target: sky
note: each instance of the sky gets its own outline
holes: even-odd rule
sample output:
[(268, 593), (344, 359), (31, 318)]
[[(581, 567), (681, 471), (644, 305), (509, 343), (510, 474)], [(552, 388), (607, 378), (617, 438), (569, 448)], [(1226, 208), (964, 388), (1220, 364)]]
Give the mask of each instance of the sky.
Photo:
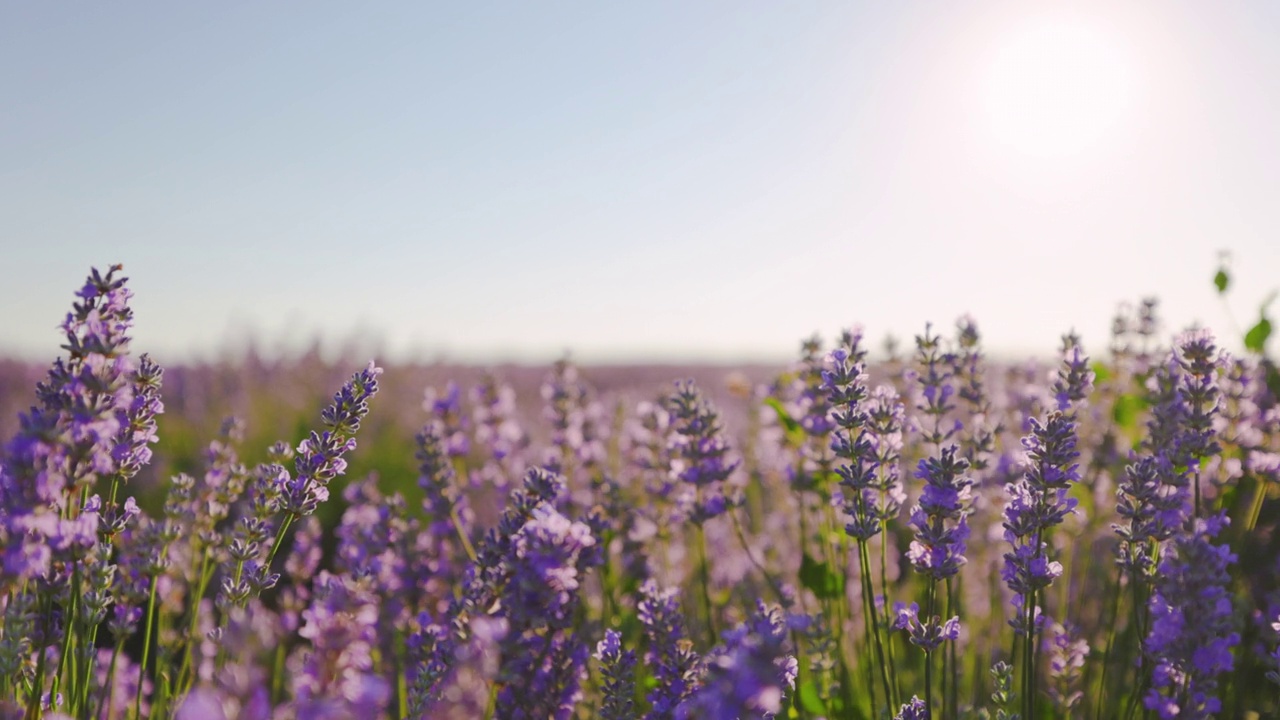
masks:
[[(0, 2), (0, 354), (44, 361), (58, 354), (58, 324), (90, 267), (122, 263), (135, 293), (135, 348), (169, 361), (216, 358), (252, 343), (270, 352), (294, 351), (318, 338), (326, 348), (360, 347), (388, 359), (545, 362), (569, 351), (580, 361), (781, 361), (794, 355), (802, 338), (860, 323), (871, 338), (912, 335), (970, 313), (994, 355), (1050, 354), (1071, 328), (1101, 354), (1117, 304), (1158, 296), (1169, 333), (1196, 322), (1236, 338), (1280, 277), (1280, 4), (1272, 2), (996, 3), (713, 2), (577, 3), (22, 3)], [(1231, 317), (1210, 283), (1222, 249), (1232, 252)]]

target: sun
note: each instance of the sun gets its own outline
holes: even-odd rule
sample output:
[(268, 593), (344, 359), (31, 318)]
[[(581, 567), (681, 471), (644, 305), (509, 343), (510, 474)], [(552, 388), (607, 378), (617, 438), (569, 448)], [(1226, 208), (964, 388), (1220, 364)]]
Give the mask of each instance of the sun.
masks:
[(996, 142), (1020, 153), (1045, 158), (1079, 155), (1100, 143), (1123, 120), (1132, 95), (1130, 64), (1115, 39), (1096, 29), (1072, 20), (1044, 20), (1013, 33), (1002, 44), (998, 44), (990, 65), (986, 101), (989, 128)]

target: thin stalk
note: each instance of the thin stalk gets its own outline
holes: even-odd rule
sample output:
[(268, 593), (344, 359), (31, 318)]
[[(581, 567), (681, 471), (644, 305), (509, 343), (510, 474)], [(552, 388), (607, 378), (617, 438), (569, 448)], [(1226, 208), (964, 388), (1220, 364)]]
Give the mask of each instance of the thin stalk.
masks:
[(397, 677), (396, 690), (397, 710), (399, 718), (409, 716), (408, 701), (406, 655), (407, 649), (403, 632), (398, 632), (397, 636), (396, 649), (396, 673)]
[(707, 623), (708, 641), (707, 647), (713, 647), (719, 635), (717, 631), (713, 606), (711, 598), (710, 582), (705, 533), (701, 524), (695, 524), (695, 531), (696, 537), (695, 544), (698, 554), (697, 560), (699, 576), (702, 588), (702, 601)]
[[(892, 708), (901, 706), (900, 693), (900, 684), (897, 676), (894, 646), (891, 638), (885, 644), (888, 663), (888, 671), (891, 679), (890, 686), (892, 690)], [(881, 535), (879, 562), (881, 592), (887, 606), (889, 595), (887, 585), (887, 528), (885, 528)]]
[(749, 546), (735, 508), (730, 514), (735, 534), (744, 553), (751, 563), (759, 572), (774, 594), (777, 601), (782, 602), (785, 596), (781, 588), (770, 574), (761, 561), (756, 558)]
[[(958, 715), (958, 688), (959, 684), (956, 642), (952, 641), (944, 645), (943, 704), (943, 717), (954, 717)], [(943, 622), (957, 614), (955, 610), (957, 605), (956, 588), (950, 577), (945, 580), (946, 606)]]
[(57, 668), (51, 682), (50, 698), (56, 698), (59, 692), (63, 675), (68, 672), (68, 665), (74, 666), (74, 661), (67, 658), (71, 654), (74, 636), (74, 627), (79, 595), (79, 568), (78, 563), (73, 572), (73, 589), (70, 599), (70, 603), (63, 621), (64, 626), (62, 647)]
[(476, 552), (469, 538), (463, 529), (456, 505), (450, 508), (450, 519), (461, 544), (469, 559), (472, 563), (476, 563), (478, 559)]
[(1025, 720), (1031, 720), (1035, 717), (1034, 712), (1035, 677), (1034, 660), (1037, 653), (1035, 619), (1036, 598), (1037, 592), (1033, 589), (1025, 601), (1025, 650), (1023, 660), (1023, 694), (1024, 716)]
[(103, 690), (106, 696), (99, 698), (98, 705), (93, 717), (98, 718), (102, 716), (102, 706), (105, 701), (107, 707), (106, 719), (114, 717), (115, 695), (112, 691), (113, 685), (113, 679), (116, 668), (118, 658), (123, 648), (124, 643), (124, 639), (118, 639), (115, 644), (108, 668), (107, 677)]
[(858, 543), (860, 570), (864, 596), (864, 604), (868, 609), (870, 617), (870, 626), (874, 639), (874, 648), (879, 669), (880, 680), (884, 691), (885, 701), (890, 707), (891, 713), (895, 698), (891, 689), (886, 654), (882, 640), (880, 620), (874, 597), (874, 588), (871, 575), (869, 554), (865, 541), (859, 539)]
[[(45, 646), (37, 648), (37, 664), (35, 676), (28, 702), (27, 720), (38, 719), (42, 716), (42, 691), (44, 682), (46, 658)], [(51, 611), (51, 600), (43, 598), (43, 614), (46, 619), (46, 627), (50, 619)]]
[(82, 649), (84, 661), (84, 668), (81, 674), (81, 680), (79, 684), (78, 693), (79, 698), (77, 708), (88, 708), (91, 682), (95, 675), (97, 638), (100, 626), (96, 625), (90, 630), (88, 644)]
[(157, 578), (153, 576), (150, 583), (149, 595), (145, 629), (143, 650), (138, 679), (133, 716), (134, 720), (138, 720), (140, 715), (144, 684), (149, 663), (153, 624), (155, 610)]
[[(872, 637), (874, 623), (871, 606), (873, 602), (867, 597), (865, 579), (860, 578), (862, 601), (864, 632), (864, 645), (868, 648), (874, 647)], [(870, 704), (872, 718), (879, 717), (875, 689), (875, 674), (869, 663), (866, 667), (868, 697)], [(886, 694), (886, 705), (889, 701)], [(889, 688), (885, 687), (886, 693)], [(846, 687), (845, 692), (849, 692)]]
[[(266, 566), (270, 567), (284, 540), (286, 534), (296, 517), (293, 513), (288, 513), (282, 522), (271, 550), (266, 562)], [(237, 580), (239, 577), (239, 567), (237, 573)]]
[(1103, 655), (1097, 689), (1095, 691), (1097, 699), (1095, 710), (1095, 720), (1100, 720), (1102, 711), (1104, 698), (1107, 693), (1107, 680), (1112, 651), (1115, 643), (1116, 625), (1119, 615), (1121, 600), (1123, 595), (1121, 583), (1118, 579), (1114, 586), (1112, 597), (1110, 619), (1103, 618), (1104, 622), (1108, 627), (1106, 646)]
[(1267, 492), (1267, 482), (1260, 476), (1255, 476), (1255, 487), (1248, 517), (1243, 529), (1242, 535), (1247, 536), (1255, 528), (1265, 501)]
[(281, 701), (283, 697), (283, 691), (285, 663), (284, 642), (279, 642), (273, 652), (272, 675), (272, 681), (270, 695), (273, 706), (278, 705)]
[(203, 598), (213, 574), (210, 555), (206, 547), (203, 552), (203, 558), (199, 575), (197, 579), (197, 590), (191, 597), (191, 616), (187, 631), (182, 663), (178, 675), (178, 686), (179, 694), (185, 693), (189, 688), (188, 681), (194, 679), (188, 677), (192, 664), (192, 660), (198, 628), (198, 619)]
[[(926, 649), (925, 656), (925, 704), (927, 720), (932, 720), (932, 707), (933, 703), (932, 688), (932, 652)], [(926, 596), (926, 618), (931, 622), (934, 615), (936, 584), (932, 578), (928, 581)]]

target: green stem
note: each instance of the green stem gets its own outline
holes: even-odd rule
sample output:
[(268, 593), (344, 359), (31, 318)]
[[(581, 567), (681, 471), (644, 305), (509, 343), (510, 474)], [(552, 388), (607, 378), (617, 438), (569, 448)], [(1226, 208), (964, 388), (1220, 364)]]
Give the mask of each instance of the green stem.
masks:
[(1249, 513), (1247, 520), (1244, 526), (1242, 535), (1247, 536), (1255, 528), (1265, 501), (1267, 492), (1267, 482), (1260, 476), (1255, 476), (1255, 490), (1253, 495)]
[(51, 683), (50, 698), (56, 698), (63, 683), (64, 674), (72, 675), (66, 684), (72, 684), (74, 680), (74, 658), (69, 657), (73, 651), (73, 644), (75, 633), (76, 618), (80, 593), (80, 582), (79, 563), (75, 563), (73, 571), (72, 589), (69, 606), (63, 619), (63, 638), (61, 652), (57, 668)]
[(1097, 700), (1095, 710), (1095, 720), (1100, 720), (1107, 688), (1107, 677), (1116, 634), (1116, 625), (1119, 618), (1120, 605), (1123, 594), (1119, 577), (1114, 585), (1111, 605), (1110, 622), (1107, 622), (1108, 629), (1106, 647), (1103, 654), (1096, 692)]
[[(925, 697), (926, 719), (932, 720), (932, 707), (933, 703), (932, 692), (932, 651), (926, 649), (925, 656)], [(934, 615), (936, 587), (936, 581), (931, 577), (928, 581), (926, 595), (926, 622), (932, 622)]]
[(870, 628), (874, 638), (874, 645), (881, 683), (886, 703), (892, 712), (895, 701), (889, 678), (887, 658), (882, 639), (881, 625), (874, 595), (874, 587), (871, 575), (869, 553), (864, 540), (858, 540), (860, 571), (864, 596), (864, 606), (868, 607)]
[(92, 717), (97, 718), (102, 717), (102, 706), (105, 701), (107, 705), (107, 713), (105, 717), (109, 720), (115, 716), (114, 710), (115, 694), (111, 691), (118, 658), (123, 648), (124, 639), (117, 639), (109, 664), (105, 682), (103, 686), (103, 696), (99, 698), (96, 711)]
[[(885, 643), (888, 668), (892, 693), (892, 707), (900, 707), (901, 703), (900, 692), (900, 683), (897, 675), (894, 645), (890, 636)], [(887, 527), (881, 535), (879, 566), (881, 591), (887, 606), (889, 595), (887, 585)]]
[(1035, 618), (1036, 600), (1037, 592), (1033, 589), (1026, 598), (1025, 619), (1025, 650), (1023, 660), (1023, 692), (1024, 720), (1031, 720), (1035, 718), (1034, 712), (1035, 690), (1034, 661), (1037, 652)]
[(456, 505), (450, 508), (450, 519), (453, 526), (465, 552), (472, 563), (476, 563), (478, 559), (475, 549), (469, 538), (463, 529)]
[[(781, 603), (785, 596), (781, 587), (764, 566), (762, 562), (756, 558), (749, 546), (744, 532), (735, 509), (729, 513), (736, 536), (746, 556), (754, 567), (759, 571), (762, 577), (775, 595), (775, 599)], [(605, 569), (609, 568), (606, 564)]]
[(148, 605), (146, 613), (146, 622), (144, 634), (144, 641), (135, 697), (135, 703), (133, 715), (134, 720), (138, 720), (140, 716), (143, 691), (150, 658), (150, 650), (155, 609), (157, 578), (153, 576), (150, 583)]
[(705, 533), (701, 524), (695, 524), (696, 539), (695, 543), (698, 553), (698, 569), (702, 592), (702, 604), (706, 616), (708, 639), (707, 648), (714, 647), (719, 636), (716, 626), (716, 621), (711, 596), (711, 589), (708, 565)]
[(197, 590), (191, 597), (191, 615), (186, 636), (182, 662), (177, 678), (178, 695), (184, 694), (189, 690), (194, 678), (189, 676), (191, 669), (194, 649), (197, 644), (196, 637), (198, 630), (198, 621), (202, 600), (213, 575), (213, 569), (208, 548), (204, 548), (200, 572), (197, 578)]

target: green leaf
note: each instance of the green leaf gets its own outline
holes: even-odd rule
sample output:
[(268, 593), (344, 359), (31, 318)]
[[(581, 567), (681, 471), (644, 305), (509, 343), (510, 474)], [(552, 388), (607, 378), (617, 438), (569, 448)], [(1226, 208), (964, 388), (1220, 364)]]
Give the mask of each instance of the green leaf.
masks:
[(1264, 352), (1265, 344), (1271, 333), (1272, 329), (1269, 319), (1264, 315), (1246, 334), (1244, 340), (1245, 347), (1251, 351), (1260, 354)]
[(1229, 286), (1230, 280), (1229, 276), (1224, 268), (1220, 268), (1215, 275), (1213, 282), (1219, 294), (1224, 294)]
[(1145, 397), (1135, 394), (1124, 394), (1117, 398), (1112, 409), (1112, 417), (1117, 426), (1126, 429), (1134, 429), (1142, 412), (1148, 407), (1149, 403)]
[(801, 684), (798, 690), (797, 697), (799, 706), (807, 713), (813, 715), (823, 717), (827, 717), (831, 714), (822, 700), (814, 682), (809, 681)]
[(800, 447), (804, 445), (806, 438), (805, 431), (795, 419), (791, 418), (780, 400), (772, 396), (764, 399), (765, 404), (773, 409), (779, 421), (790, 444), (795, 447)]
[(802, 585), (811, 591), (820, 599), (839, 598), (843, 597), (845, 579), (842, 573), (835, 572), (826, 562), (818, 562), (807, 553), (803, 553), (799, 576)]
[(1112, 377), (1112, 372), (1105, 364), (1099, 361), (1092, 363), (1091, 368), (1095, 375), (1095, 383), (1103, 383)]

